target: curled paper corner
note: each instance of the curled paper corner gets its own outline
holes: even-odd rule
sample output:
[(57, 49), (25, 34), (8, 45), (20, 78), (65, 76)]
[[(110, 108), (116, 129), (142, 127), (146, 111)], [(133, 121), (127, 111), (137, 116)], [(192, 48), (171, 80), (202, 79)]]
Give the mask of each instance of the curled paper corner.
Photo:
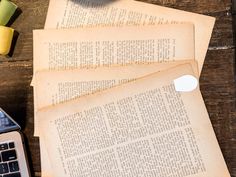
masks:
[(199, 83), (197, 78), (191, 75), (185, 75), (183, 76), (182, 76), (174, 80), (174, 82), (175, 90), (179, 92), (190, 92), (196, 89), (198, 85), (198, 83)]

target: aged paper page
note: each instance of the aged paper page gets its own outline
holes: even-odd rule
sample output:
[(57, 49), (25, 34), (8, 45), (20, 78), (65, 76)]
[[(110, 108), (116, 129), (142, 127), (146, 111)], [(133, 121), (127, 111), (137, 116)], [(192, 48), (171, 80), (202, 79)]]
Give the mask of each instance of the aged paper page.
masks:
[(157, 177), (170, 176), (215, 177), (230, 177), (219, 147), (204, 104), (199, 88), (191, 92), (176, 92), (173, 84), (174, 80), (184, 75), (194, 75), (191, 66), (187, 64), (165, 71), (156, 73), (129, 83), (88, 96), (82, 97), (76, 100), (61, 104), (37, 112), (40, 119), (40, 125), (45, 143), (51, 162), (55, 177), (92, 176), (153, 176)]
[(141, 2), (130, 0), (102, 0), (98, 1), (94, 0), (51, 0), (50, 2), (45, 28), (75, 28), (82, 27), (115, 26), (141, 26), (172, 23), (173, 24), (184, 22), (192, 22), (195, 26), (195, 40), (196, 58), (200, 60), (199, 64), (201, 71), (205, 57), (210, 39), (215, 21), (215, 18), (198, 14), (173, 9)]
[(45, 145), (43, 139), (40, 138), (40, 154), (41, 170), (41, 177), (53, 177), (53, 173), (52, 168), (50, 162), (50, 158), (49, 160), (47, 149), (46, 150)]
[[(190, 63), (195, 66), (197, 64), (193, 61), (183, 61), (185, 60), (177, 62), (159, 63), (135, 65), (122, 66), (108, 67), (100, 67), (92, 69), (85, 69), (62, 71), (48, 71), (38, 72), (36, 75), (34, 90), (34, 94), (35, 104), (34, 110), (37, 112), (39, 109), (67, 101), (89, 94), (97, 92), (97, 91), (113, 87), (122, 83), (134, 80), (135, 79), (156, 72), (160, 71), (185, 63)], [(37, 116), (37, 113), (35, 113), (35, 128), (34, 135), (39, 136), (38, 122), (40, 121)], [(198, 75), (198, 71), (195, 71), (196, 75)]]
[[(35, 88), (36, 96), (34, 99), (38, 100), (34, 108), (36, 110), (55, 104), (61, 103), (75, 98), (96, 92), (103, 89), (117, 85), (121, 83), (130, 81), (136, 78), (140, 77), (156, 72), (168, 69), (178, 65), (186, 63), (190, 63), (195, 71), (195, 75), (199, 75), (197, 68), (197, 63), (192, 60), (186, 61), (180, 61), (176, 62), (160, 63), (132, 65), (122, 66), (104, 67), (100, 67), (93, 69), (85, 69), (61, 71), (43, 71), (36, 73), (35, 81)], [(40, 138), (40, 146), (42, 177), (46, 177), (54, 172), (49, 168), (51, 167), (44, 143), (42, 138)], [(37, 112), (35, 115), (35, 136), (39, 136), (40, 132), (38, 129), (39, 121), (41, 121), (37, 119)]]
[(130, 63), (142, 63), (161, 62), (191, 59), (195, 59), (194, 48), (194, 26), (191, 24), (183, 24), (179, 25), (164, 25), (141, 27), (120, 27), (94, 28), (67, 30), (34, 30), (34, 72), (42, 70), (70, 69), (117, 64), (123, 65)]
[[(41, 71), (36, 74), (35, 81), (35, 87), (37, 104), (36, 110), (56, 104), (61, 103), (86, 95), (109, 88), (113, 87), (120, 84), (124, 83), (149, 74), (165, 70), (179, 65), (188, 63), (194, 66), (195, 70), (197, 63), (192, 60), (182, 60), (184, 61), (172, 62), (161, 63), (143, 64), (135, 64), (123, 66), (117, 66), (101, 67), (90, 69), (83, 69), (52, 71)], [(198, 71), (196, 70), (194, 75), (198, 75)]]

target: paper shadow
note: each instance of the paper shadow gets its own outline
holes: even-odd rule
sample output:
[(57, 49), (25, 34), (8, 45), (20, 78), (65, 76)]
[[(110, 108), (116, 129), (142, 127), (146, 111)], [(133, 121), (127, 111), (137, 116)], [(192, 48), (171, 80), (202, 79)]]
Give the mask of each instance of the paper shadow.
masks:
[(8, 23), (5, 25), (8, 27), (10, 27), (14, 22), (20, 15), (22, 12), (22, 10), (18, 7), (13, 15), (10, 19)]
[(7, 56), (8, 57), (12, 57), (14, 53), (15, 48), (19, 35), (19, 34), (15, 29), (13, 36), (11, 47), (9, 52)]
[(76, 4), (80, 4), (81, 6), (88, 7), (92, 7), (103, 6), (113, 2), (118, 1), (119, 0), (70, 0)]

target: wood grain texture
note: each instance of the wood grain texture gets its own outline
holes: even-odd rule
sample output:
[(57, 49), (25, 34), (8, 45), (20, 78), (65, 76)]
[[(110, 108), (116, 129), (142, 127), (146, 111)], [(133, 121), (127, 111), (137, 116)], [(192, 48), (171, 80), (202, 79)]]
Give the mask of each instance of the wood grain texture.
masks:
[[(217, 18), (216, 24), (214, 30), (200, 80), (201, 89), (211, 120), (221, 148), (232, 177), (236, 177), (236, 105), (235, 62), (235, 46), (233, 42), (232, 19), (230, 12), (231, 0), (142, 0), (142, 1), (154, 4), (162, 5), (188, 11), (210, 15)], [(28, 154), (32, 168), (32, 172), (33, 176), (40, 176), (40, 155), (38, 139), (33, 137), (33, 92), (30, 84), (32, 77), (33, 46), (32, 33), (33, 29), (43, 28), (45, 21), (48, 4), (48, 0), (43, 1), (39, 0), (13, 0), (21, 8), (22, 13), (12, 25), (20, 34), (16, 46), (14, 54), (11, 58), (0, 56), (0, 106), (4, 109), (20, 123), (23, 127), (23, 131), (26, 137), (27, 143)]]

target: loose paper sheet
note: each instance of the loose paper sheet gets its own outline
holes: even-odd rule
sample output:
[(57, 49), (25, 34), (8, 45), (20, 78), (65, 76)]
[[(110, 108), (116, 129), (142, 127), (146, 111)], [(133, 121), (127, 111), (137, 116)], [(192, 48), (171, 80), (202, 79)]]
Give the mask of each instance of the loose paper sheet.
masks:
[[(92, 0), (51, 0), (50, 3), (46, 22), (45, 29), (52, 28), (50, 29), (61, 28), (95, 27), (101, 26), (105, 27), (110, 26), (143, 26), (161, 24), (174, 24), (184, 22), (192, 22), (195, 26), (195, 39), (196, 59), (199, 59), (200, 72), (202, 68), (209, 43), (215, 21), (215, 18), (203, 15), (173, 9), (151, 4), (130, 0), (98, 0), (100, 1)], [(186, 35), (183, 32), (182, 35)]]
[[(199, 75), (197, 64), (194, 60), (189, 60), (187, 61), (183, 61), (163, 63), (144, 64), (138, 65), (117, 66), (109, 67), (100, 67), (93, 69), (86, 69), (54, 71), (41, 71), (36, 74), (35, 81), (35, 90), (36, 94), (34, 99), (38, 101), (37, 102), (34, 109), (37, 110), (56, 104), (60, 103), (77, 98), (83, 96), (97, 92), (100, 90), (115, 86), (125, 82), (132, 81), (138, 77), (142, 77), (149, 74), (162, 71), (175, 66), (182, 64), (190, 63), (194, 70), (195, 76)], [(42, 136), (40, 139), (40, 146), (42, 177), (52, 176), (53, 171), (52, 171), (47, 152), (44, 143)], [(37, 114), (35, 114), (35, 125), (39, 125), (37, 117)], [(40, 131), (35, 135), (39, 135)]]
[[(39, 107), (35, 107), (36, 111), (40, 109), (71, 100), (83, 96), (116, 86), (117, 85), (128, 82), (133, 80), (153, 73), (162, 71), (179, 65), (188, 63), (192, 65), (194, 69), (197, 69), (197, 63), (192, 60), (182, 60), (184, 61), (172, 62), (161, 63), (145, 64), (135, 64), (123, 66), (119, 66), (99, 67), (91, 69), (83, 69), (52, 71), (41, 71), (36, 73), (35, 81), (35, 86), (37, 105)], [(194, 75), (198, 75), (198, 70), (196, 70)]]
[(118, 64), (122, 65), (132, 63), (141, 63), (162, 62), (191, 59), (195, 59), (194, 48), (194, 26), (191, 24), (183, 24), (179, 25), (163, 25), (140, 27), (117, 27), (76, 29), (72, 30), (34, 30), (34, 72), (42, 70), (70, 69), (108, 65), (114, 64)]
[(50, 163), (50, 159), (49, 159), (47, 150), (45, 146), (44, 142), (42, 138), (39, 139), (40, 145), (40, 154), (41, 170), (41, 177), (54, 177), (52, 168)]
[(173, 80), (184, 75), (194, 75), (191, 65), (185, 64), (166, 71), (153, 74), (129, 83), (72, 101), (39, 111), (40, 125), (45, 143), (48, 150), (53, 170), (55, 176), (60, 177), (85, 176), (87, 173), (91, 176), (135, 176), (138, 174), (141, 176), (167, 176), (222, 177), (230, 177), (215, 136), (199, 89), (198, 88), (191, 92), (175, 92)]

